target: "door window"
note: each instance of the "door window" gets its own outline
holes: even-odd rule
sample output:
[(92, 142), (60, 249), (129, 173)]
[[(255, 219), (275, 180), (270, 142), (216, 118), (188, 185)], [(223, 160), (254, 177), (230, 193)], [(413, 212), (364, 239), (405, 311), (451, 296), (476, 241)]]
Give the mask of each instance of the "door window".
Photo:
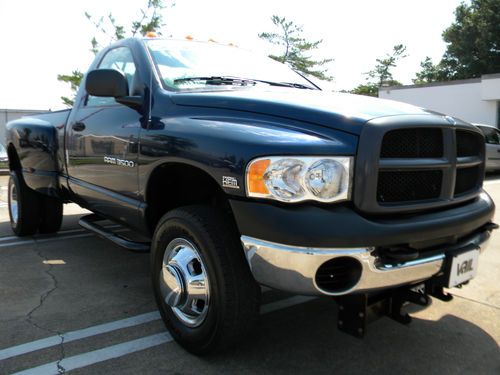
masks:
[[(127, 78), (129, 90), (132, 87), (133, 79), (136, 72), (136, 68), (131, 51), (126, 47), (119, 47), (111, 50), (106, 54), (99, 64), (98, 69), (113, 69), (122, 73)], [(116, 104), (115, 98), (109, 97), (97, 97), (88, 95), (86, 102), (86, 106), (107, 106)]]

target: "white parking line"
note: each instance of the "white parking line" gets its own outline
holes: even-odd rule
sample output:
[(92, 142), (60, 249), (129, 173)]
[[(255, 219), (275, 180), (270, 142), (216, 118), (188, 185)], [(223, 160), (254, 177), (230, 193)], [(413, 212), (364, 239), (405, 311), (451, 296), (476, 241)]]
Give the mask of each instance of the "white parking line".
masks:
[(156, 311), (147, 313), (116, 321), (89, 327), (84, 329), (69, 332), (61, 334), (61, 336), (53, 336), (27, 343), (0, 350), (0, 360), (6, 359), (35, 351), (58, 345), (61, 343), (61, 337), (63, 337), (65, 343), (109, 332), (146, 323), (152, 321), (160, 319), (160, 314)]
[(91, 233), (83, 233), (85, 234), (71, 235), (69, 236), (55, 237), (44, 239), (35, 239), (37, 240), (32, 239), (12, 242), (6, 243), (0, 243), (0, 248), (19, 246), (29, 244), (42, 243), (46, 242), (63, 240), (68, 239), (86, 237), (91, 237), (94, 235)]
[[(61, 362), (56, 361), (19, 372), (15, 374), (34, 375), (56, 374), (60, 372), (58, 365), (68, 371), (98, 363), (111, 359), (116, 358), (166, 343), (173, 341), (172, 337), (166, 332), (149, 336), (110, 346), (89, 352), (65, 358)], [(160, 319), (159, 312), (152, 312), (134, 317), (117, 321), (63, 334), (65, 338), (65, 343), (131, 326), (142, 324), (146, 322)], [(0, 354), (5, 351), (4, 358), (8, 358), (60, 344), (60, 336), (53, 336), (46, 339), (39, 340), (14, 347), (5, 349)], [(295, 296), (293, 297), (263, 305), (261, 308), (261, 314), (267, 314), (282, 309), (300, 304), (316, 299), (317, 297)], [(129, 325), (123, 325), (127, 320)], [(143, 323), (139, 323), (142, 319)]]
[(100, 349), (66, 358), (59, 362), (57, 361), (15, 373), (14, 375), (37, 375), (56, 374), (60, 373), (59, 369), (62, 368), (66, 371), (77, 369), (108, 360), (119, 357), (166, 343), (173, 340), (171, 336), (166, 332), (157, 334)]
[[(88, 232), (86, 229), (79, 227), (78, 228), (59, 231), (56, 234), (56, 236), (62, 236), (68, 234), (82, 232)], [(23, 238), (13, 235), (11, 236), (0, 236), (0, 242), (2, 242), (6, 240), (17, 239), (21, 239)], [(108, 224), (110, 225), (105, 225), (104, 228), (110, 229), (114, 228), (118, 228), (121, 226), (117, 224)], [(54, 238), (54, 235), (37, 235), (36, 238)]]
[[(39, 237), (37, 235), (36, 239), (50, 238), (54, 238), (68, 234), (74, 233), (78, 233), (89, 232), (82, 228), (75, 228), (77, 229), (73, 229), (61, 231), (57, 232), (56, 236), (43, 235)], [(1, 236), (0, 239), (0, 243), (6, 241), (15, 240), (24, 241), (31, 240), (31, 238), (29, 237), (24, 239), (20, 237), (16, 236), (12, 235), (14, 236)], [(117, 225), (111, 225), (106, 228), (120, 227)]]
[[(17, 240), (10, 242), (5, 243), (4, 240), (9, 237), (0, 238), (0, 248), (25, 245), (28, 244), (43, 243), (63, 240), (75, 238), (79, 238), (96, 236), (95, 234), (84, 229), (80, 230), (73, 230), (73, 232), (80, 233), (80, 232), (83, 234), (67, 235), (58, 235), (50, 237), (40, 237), (21, 239), (15, 236), (10, 236)], [(118, 233), (120, 232), (129, 231), (125, 228), (114, 231)], [(117, 225), (106, 227), (107, 228), (115, 228), (120, 227)]]

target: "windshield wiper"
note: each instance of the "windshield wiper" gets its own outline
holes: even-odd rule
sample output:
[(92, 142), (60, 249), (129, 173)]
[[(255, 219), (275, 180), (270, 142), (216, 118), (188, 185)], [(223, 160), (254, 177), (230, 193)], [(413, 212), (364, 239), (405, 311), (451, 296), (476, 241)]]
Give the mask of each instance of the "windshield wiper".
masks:
[(298, 83), (284, 82), (274, 83), (276, 82), (265, 82), (268, 83), (271, 85), (286, 87), (290, 87), (294, 88), (305, 89), (315, 90), (317, 89), (310, 86)]
[(187, 77), (179, 78), (174, 80), (174, 84), (193, 81), (206, 81), (207, 84), (214, 85), (237, 85), (239, 86), (254, 85), (258, 83), (264, 83), (272, 86), (287, 87), (303, 89), (308, 89), (315, 90), (311, 87), (303, 84), (298, 83), (280, 82), (276, 82), (264, 80), (256, 79), (250, 79), (238, 77), (228, 76), (198, 76), (196, 77)]
[(176, 79), (173, 81), (175, 85), (176, 84), (187, 82), (198, 81), (206, 81), (207, 84), (214, 85), (238, 85), (242, 86), (247, 85), (256, 85), (256, 80), (250, 80), (242, 78), (226, 76), (196, 76), (194, 77), (185, 77)]

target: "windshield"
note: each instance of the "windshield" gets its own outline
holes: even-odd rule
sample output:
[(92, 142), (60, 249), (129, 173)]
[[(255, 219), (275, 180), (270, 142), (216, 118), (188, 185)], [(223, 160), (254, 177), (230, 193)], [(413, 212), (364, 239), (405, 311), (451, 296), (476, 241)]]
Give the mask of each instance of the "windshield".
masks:
[(190, 41), (168, 40), (147, 40), (146, 44), (157, 67), (164, 87), (176, 90), (189, 89), (216, 89), (222, 85), (244, 86), (260, 84), (287, 84), (298, 87), (315, 88), (311, 83), (285, 65), (273, 60), (236, 47), (219, 45), (220, 44)]

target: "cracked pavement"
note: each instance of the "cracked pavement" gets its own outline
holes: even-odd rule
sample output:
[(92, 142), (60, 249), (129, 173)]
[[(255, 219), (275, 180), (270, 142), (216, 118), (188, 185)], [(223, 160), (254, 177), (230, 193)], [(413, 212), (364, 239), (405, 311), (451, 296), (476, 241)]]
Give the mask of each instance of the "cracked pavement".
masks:
[(53, 292), (58, 288), (58, 282), (56, 276), (51, 272), (54, 266), (46, 263), (49, 259), (42, 254), (36, 239), (33, 250), (39, 257), (39, 258), (43, 260), (43, 264), (47, 267), (44, 272), (50, 277), (53, 283), (52, 287), (41, 295), (40, 296), (39, 304), (29, 312), (26, 316), (28, 322), (36, 328), (47, 332), (50, 334), (54, 334), (60, 337), (60, 357), (57, 363), (57, 367), (60, 374), (66, 373), (64, 367), (59, 364), (64, 359), (65, 355), (64, 344), (64, 337), (61, 332), (44, 327), (43, 327), (36, 323), (33, 316), (38, 309), (42, 308), (45, 301), (50, 295)]
[[(173, 341), (78, 368), (67, 372), (79, 374), (112, 374), (203, 373), (274, 374), (279, 373), (312, 374), (351, 374), (382, 373), (429, 374), (500, 374), (500, 230), (492, 239), (490, 247), (480, 260), (479, 276), (463, 288), (451, 290), (455, 299), (447, 304), (436, 299), (425, 309), (413, 305), (410, 310), (414, 322), (406, 327), (385, 317), (369, 325), (366, 339), (360, 340), (336, 331), (336, 306), (330, 299), (318, 299), (261, 316), (257, 330), (239, 347), (226, 354), (215, 357), (199, 358), (189, 355)], [(54, 344), (34, 351), (0, 360), (0, 375), (15, 373), (53, 362), (53, 370), (38, 373), (65, 373), (69, 359), (90, 353), (99, 360), (97, 351), (166, 331), (161, 321), (153, 319), (142, 324), (90, 335), (78, 340), (66, 339), (69, 332), (121, 320), (156, 311), (150, 284), (148, 255), (132, 253), (78, 229), (77, 220), (86, 211), (69, 204), (65, 209), (63, 233), (57, 237), (39, 236), (21, 243), (11, 235), (6, 207), (0, 207), (0, 353), (3, 349), (52, 337)], [(486, 186), (493, 198), (500, 202), (500, 175), (497, 182)], [(272, 302), (280, 295), (271, 293), (263, 295), (264, 303)]]

